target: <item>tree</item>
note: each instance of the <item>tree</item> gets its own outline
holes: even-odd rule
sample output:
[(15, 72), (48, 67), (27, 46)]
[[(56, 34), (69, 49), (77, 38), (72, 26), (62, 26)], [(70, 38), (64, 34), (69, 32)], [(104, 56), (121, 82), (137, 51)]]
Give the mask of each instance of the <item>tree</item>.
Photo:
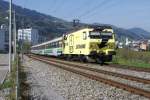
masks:
[(31, 47), (31, 43), (29, 41), (25, 40), (23, 42), (22, 40), (19, 46), (19, 51), (22, 53), (30, 53)]

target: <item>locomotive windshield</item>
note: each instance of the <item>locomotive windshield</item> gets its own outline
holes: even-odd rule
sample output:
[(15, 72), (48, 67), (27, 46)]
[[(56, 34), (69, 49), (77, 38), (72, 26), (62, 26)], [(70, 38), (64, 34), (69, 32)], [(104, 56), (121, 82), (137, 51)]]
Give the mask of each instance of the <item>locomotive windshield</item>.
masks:
[(91, 31), (89, 35), (90, 37), (90, 38), (94, 39), (103, 38), (112, 38), (112, 34), (114, 33), (110, 32), (103, 32), (95, 31)]
[(114, 33), (111, 32), (101, 32), (101, 38), (109, 39), (112, 38), (112, 34)]
[(100, 38), (100, 32), (96, 31), (91, 31), (89, 35), (91, 39), (92, 38), (95, 39), (96, 38)]

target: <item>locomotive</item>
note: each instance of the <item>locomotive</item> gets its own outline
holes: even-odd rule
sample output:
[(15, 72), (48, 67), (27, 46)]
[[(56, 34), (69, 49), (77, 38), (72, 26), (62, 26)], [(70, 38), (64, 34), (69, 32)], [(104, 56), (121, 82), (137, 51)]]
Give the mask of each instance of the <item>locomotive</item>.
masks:
[(51, 40), (31, 47), (31, 53), (42, 55), (46, 55), (64, 58), (65, 59), (73, 60), (78, 59), (82, 61), (95, 62), (103, 63), (112, 61), (113, 54), (114, 56), (115, 54), (115, 35), (111, 26), (87, 26), (89, 27), (84, 27), (74, 31), (63, 34), (63, 36), (56, 38)]

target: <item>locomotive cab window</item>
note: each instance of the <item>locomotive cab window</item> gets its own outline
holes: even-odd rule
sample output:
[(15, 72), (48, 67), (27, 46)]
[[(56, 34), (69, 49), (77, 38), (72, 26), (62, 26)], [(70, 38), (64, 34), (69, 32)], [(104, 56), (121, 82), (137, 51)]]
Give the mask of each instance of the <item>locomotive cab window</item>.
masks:
[(101, 37), (104, 38), (112, 38), (113, 33), (111, 32), (106, 32), (108, 31), (104, 32), (106, 31), (102, 32), (101, 33)]
[(90, 31), (89, 36), (91, 39), (96, 39), (100, 38), (100, 32), (98, 31)]
[(83, 40), (86, 40), (87, 39), (87, 35), (86, 32), (83, 32)]
[(92, 31), (89, 33), (89, 37), (92, 39), (105, 38), (112, 38), (113, 33), (112, 32), (104, 31), (99, 32), (101, 31)]
[(67, 35), (64, 35), (64, 40), (67, 40)]

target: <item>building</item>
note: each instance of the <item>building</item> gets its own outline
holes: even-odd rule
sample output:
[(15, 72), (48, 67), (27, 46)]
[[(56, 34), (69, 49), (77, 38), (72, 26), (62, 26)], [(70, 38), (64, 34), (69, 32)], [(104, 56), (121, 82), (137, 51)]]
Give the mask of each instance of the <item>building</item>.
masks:
[(18, 32), (18, 40), (21, 41), (19, 40), (24, 41), (26, 41), (24, 40), (28, 41), (33, 45), (38, 44), (39, 34), (37, 29), (29, 28), (25, 29), (19, 29)]
[(144, 51), (148, 51), (149, 49), (148, 41), (142, 41), (140, 44), (140, 50)]
[(48, 37), (44, 35), (40, 35), (38, 41), (38, 43), (42, 43), (48, 40)]
[(8, 46), (9, 42), (9, 36), (8, 27), (7, 26), (3, 24), (2, 26), (1, 24), (0, 31), (0, 52), (8, 52), (9, 48), (9, 44)]

